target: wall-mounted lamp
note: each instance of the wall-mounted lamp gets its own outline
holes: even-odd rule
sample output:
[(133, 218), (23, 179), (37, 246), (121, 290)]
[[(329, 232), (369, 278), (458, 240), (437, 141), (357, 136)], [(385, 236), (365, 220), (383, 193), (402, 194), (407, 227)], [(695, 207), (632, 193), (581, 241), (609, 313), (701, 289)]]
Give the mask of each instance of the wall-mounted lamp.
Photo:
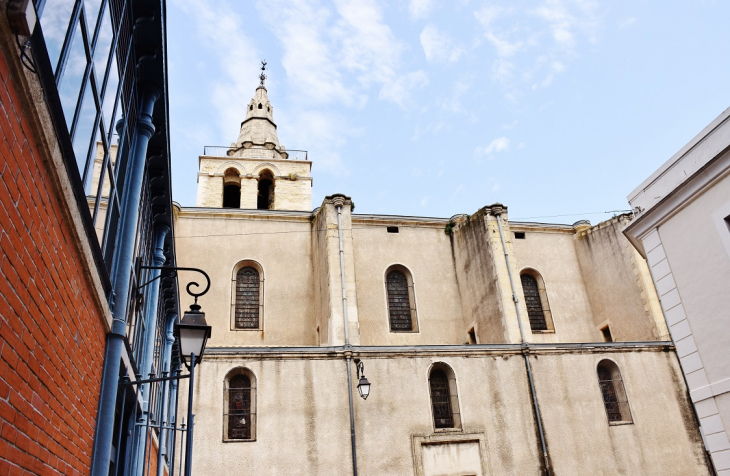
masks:
[(364, 375), (364, 365), (362, 361), (358, 359), (354, 359), (357, 367), (357, 376), (359, 380), (357, 387), (359, 393), (361, 397), (365, 400), (368, 398), (370, 391), (371, 384)]

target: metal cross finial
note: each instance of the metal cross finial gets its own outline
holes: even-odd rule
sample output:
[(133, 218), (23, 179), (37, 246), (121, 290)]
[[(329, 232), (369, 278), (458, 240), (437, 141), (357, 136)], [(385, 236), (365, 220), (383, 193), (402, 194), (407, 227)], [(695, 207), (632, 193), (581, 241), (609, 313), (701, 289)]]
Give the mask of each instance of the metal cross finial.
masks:
[(264, 72), (266, 68), (267, 64), (266, 60), (262, 60), (264, 61), (261, 61), (261, 68), (262, 72), (259, 77), (260, 79), (260, 87), (264, 87), (264, 81), (265, 81), (267, 77)]

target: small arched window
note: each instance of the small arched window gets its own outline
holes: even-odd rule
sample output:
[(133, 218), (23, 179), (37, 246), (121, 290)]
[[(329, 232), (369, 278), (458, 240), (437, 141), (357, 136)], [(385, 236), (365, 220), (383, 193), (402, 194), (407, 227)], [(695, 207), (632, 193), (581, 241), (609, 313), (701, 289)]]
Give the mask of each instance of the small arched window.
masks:
[(545, 287), (544, 282), (540, 274), (533, 270), (524, 270), (520, 275), (531, 331), (536, 332), (554, 331), (554, 329)]
[(253, 109), (253, 105), (250, 105), (249, 109), (252, 111)]
[(433, 418), (434, 425), (435, 429), (461, 429), (461, 424), (455, 376), (451, 367), (443, 363), (436, 363), (432, 368), (429, 377), (429, 385)]
[(632, 423), (632, 418), (626, 392), (618, 366), (612, 360), (602, 360), (597, 367), (597, 373), (598, 381), (609, 424), (626, 423)]
[(262, 105), (260, 102), (258, 105), (258, 109), (262, 109)]
[(390, 331), (393, 332), (403, 331), (408, 332), (417, 331), (417, 321), (413, 280), (411, 274), (405, 267), (398, 265), (393, 265), (386, 272), (386, 285), (388, 312)]
[(274, 209), (274, 177), (270, 170), (265, 170), (260, 173), (258, 183), (257, 209), (269, 210)]
[(240, 262), (234, 274), (233, 289), (234, 300), (233, 305), (233, 328), (241, 330), (259, 330), (262, 328), (263, 292), (263, 281), (262, 274), (259, 264), (252, 261)]
[(235, 168), (230, 168), (225, 171), (223, 180), (224, 184), (223, 197), (223, 208), (240, 208), (241, 186), (241, 182), (239, 173)]
[(224, 407), (225, 411), (224, 418), (224, 440), (231, 441), (255, 441), (256, 423), (256, 395), (255, 376), (247, 369), (237, 369), (226, 381), (226, 387), (224, 393)]

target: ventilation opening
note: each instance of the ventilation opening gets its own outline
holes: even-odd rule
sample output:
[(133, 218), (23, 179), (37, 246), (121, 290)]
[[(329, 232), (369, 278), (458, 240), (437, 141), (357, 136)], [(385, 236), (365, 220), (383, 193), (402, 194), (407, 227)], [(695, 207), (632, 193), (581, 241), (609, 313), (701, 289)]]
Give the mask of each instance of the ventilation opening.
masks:
[(514, 235), (515, 235), (515, 239), (525, 239), (525, 232), (515, 232)]
[(262, 105), (260, 102), (258, 105), (258, 109), (262, 109)]
[(468, 331), (469, 343), (470, 344), (477, 344), (476, 333), (475, 335), (475, 330), (476, 329), (472, 328)]
[(253, 105), (250, 105), (250, 110), (253, 110)]
[(609, 326), (604, 326), (601, 330), (605, 342), (613, 342), (613, 340)]
[(273, 175), (268, 171), (263, 171), (260, 176), (258, 185), (257, 208), (262, 210), (273, 209), (274, 201), (274, 188)]
[(388, 226), (387, 228), (387, 232), (390, 233), (399, 233), (399, 228), (396, 226)]

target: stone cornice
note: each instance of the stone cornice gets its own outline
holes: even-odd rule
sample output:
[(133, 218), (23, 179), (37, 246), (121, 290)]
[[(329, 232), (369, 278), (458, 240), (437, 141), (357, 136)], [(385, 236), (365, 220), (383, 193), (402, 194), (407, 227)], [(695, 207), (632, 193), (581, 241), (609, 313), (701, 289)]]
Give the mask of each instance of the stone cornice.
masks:
[[(208, 346), (205, 353), (206, 359), (220, 359), (243, 358), (252, 360), (271, 359), (287, 360), (308, 359), (343, 359), (347, 354), (363, 358), (389, 358), (398, 357), (411, 358), (435, 356), (442, 357), (465, 357), (521, 355), (525, 347), (519, 344), (476, 344), (474, 345), (433, 345), (411, 346), (345, 346), (319, 347), (310, 346), (294, 347), (242, 347), (232, 346), (220, 347)], [(645, 342), (636, 342), (540, 344), (529, 344), (528, 354), (544, 355), (557, 354), (585, 354), (627, 352), (662, 352), (675, 350), (673, 344), (668, 341), (649, 341)]]
[(309, 223), (313, 212), (306, 211), (286, 210), (268, 210), (246, 209), (223, 208), (201, 207), (181, 207), (179, 213), (179, 218), (222, 219), (220, 218), (232, 219), (265, 220), (304, 222)]

